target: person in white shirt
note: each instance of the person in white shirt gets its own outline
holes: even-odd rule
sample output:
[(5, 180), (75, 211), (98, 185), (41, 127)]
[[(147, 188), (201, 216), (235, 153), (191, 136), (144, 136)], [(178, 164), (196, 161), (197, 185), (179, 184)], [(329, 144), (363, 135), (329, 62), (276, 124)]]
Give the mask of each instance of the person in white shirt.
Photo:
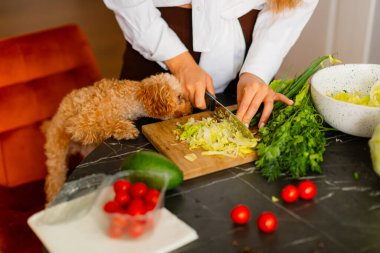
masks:
[(238, 109), (237, 117), (248, 125), (262, 103), (264, 107), (259, 123), (259, 127), (265, 125), (273, 109), (273, 103), (278, 100), (288, 105), (293, 105), (292, 101), (282, 94), (276, 93), (267, 85), (277, 72), (284, 58), (299, 36), (318, 4), (318, 0), (103, 0), (107, 7), (112, 10), (127, 42), (127, 47), (124, 57), (124, 63), (121, 78), (132, 78), (141, 79), (156, 72), (169, 71), (178, 78), (182, 85), (185, 96), (189, 99), (193, 106), (202, 109), (206, 107), (204, 96), (206, 90), (213, 94), (224, 92), (231, 82), (235, 79), (235, 85)]

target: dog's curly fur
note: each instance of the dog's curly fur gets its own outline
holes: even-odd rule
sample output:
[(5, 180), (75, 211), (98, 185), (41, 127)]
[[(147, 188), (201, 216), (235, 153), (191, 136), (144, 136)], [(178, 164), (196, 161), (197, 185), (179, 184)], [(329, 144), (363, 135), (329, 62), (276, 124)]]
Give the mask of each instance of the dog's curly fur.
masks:
[(140, 117), (148, 117), (164, 119), (185, 115), (191, 112), (191, 104), (183, 98), (180, 84), (174, 76), (165, 73), (151, 76), (141, 81), (103, 79), (90, 86), (74, 90), (63, 99), (56, 113), (51, 120), (44, 123), (42, 129), (46, 138), (45, 148), (47, 171), (45, 186), (47, 204), (54, 198), (64, 183), (68, 172), (67, 159), (69, 152), (70, 143), (74, 142), (84, 146), (94, 146), (108, 138), (113, 137), (119, 140), (136, 138), (139, 133), (133, 122)]

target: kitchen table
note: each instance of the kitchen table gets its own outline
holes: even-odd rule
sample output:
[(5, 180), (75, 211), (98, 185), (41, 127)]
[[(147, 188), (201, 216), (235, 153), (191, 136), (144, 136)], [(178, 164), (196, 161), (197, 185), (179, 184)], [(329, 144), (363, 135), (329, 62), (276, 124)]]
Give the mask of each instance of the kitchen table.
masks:
[[(317, 195), (313, 201), (300, 200), (289, 205), (281, 201), (280, 192), (285, 185), (299, 182), (285, 176), (269, 184), (252, 162), (183, 182), (177, 189), (166, 192), (165, 207), (195, 229), (200, 238), (174, 252), (324, 252), (380, 252), (380, 177), (373, 172), (367, 139), (350, 136), (336, 131), (327, 133), (328, 139), (322, 165), (323, 173), (302, 178), (311, 180), (317, 185)], [(120, 170), (121, 162), (128, 154), (137, 150), (154, 150), (153, 146), (141, 134), (136, 140), (120, 141), (112, 139), (107, 140), (90, 153), (70, 175), (68, 181), (72, 181), (96, 173), (112, 174)], [(256, 226), (256, 219), (262, 211), (271, 211), (278, 217), (278, 228), (274, 233), (266, 234), (259, 232)], [(236, 204), (245, 204), (250, 208), (252, 216), (248, 224), (243, 226), (234, 225), (230, 218), (230, 211)], [(150, 123), (151, 119), (140, 119), (137, 123), (140, 129), (143, 124)], [(279, 198), (278, 202), (273, 201), (272, 196)]]

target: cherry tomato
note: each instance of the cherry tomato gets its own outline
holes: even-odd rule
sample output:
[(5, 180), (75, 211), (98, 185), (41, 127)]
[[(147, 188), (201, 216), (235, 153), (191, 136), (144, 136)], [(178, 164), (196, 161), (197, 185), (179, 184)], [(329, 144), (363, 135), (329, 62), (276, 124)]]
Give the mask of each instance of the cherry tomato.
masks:
[(123, 232), (123, 228), (122, 228), (115, 226), (110, 226), (108, 230), (108, 235), (112, 238), (118, 238), (122, 236)]
[(143, 215), (146, 213), (146, 210), (144, 202), (140, 199), (132, 199), (129, 203), (126, 210), (126, 213), (132, 216)]
[(128, 181), (124, 179), (118, 179), (114, 184), (113, 188), (116, 193), (119, 192), (127, 192), (129, 189), (131, 185), (132, 184)]
[(230, 214), (230, 216), (232, 220), (234, 223), (242, 225), (247, 223), (249, 221), (251, 213), (248, 207), (242, 204), (239, 204), (233, 208)]
[(114, 200), (120, 205), (122, 205), (122, 206), (127, 204), (130, 200), (131, 199), (130, 195), (126, 192), (116, 192)]
[(289, 203), (294, 202), (297, 200), (299, 196), (299, 192), (297, 187), (293, 185), (288, 185), (284, 187), (281, 193), (281, 197), (283, 200), (284, 201)]
[(315, 184), (311, 181), (307, 180), (303, 180), (305, 181), (300, 182), (298, 186), (299, 194), (302, 199), (306, 200), (310, 200), (314, 198), (317, 190)]
[(264, 212), (260, 214), (257, 220), (257, 226), (259, 230), (265, 233), (270, 233), (275, 231), (277, 227), (277, 220), (274, 214), (270, 212)]
[(147, 193), (148, 189), (148, 188), (144, 183), (140, 182), (135, 182), (137, 183), (132, 184), (129, 190), (129, 191), (133, 198), (142, 198)]
[(115, 227), (118, 227), (123, 228), (127, 227), (128, 223), (128, 219), (126, 219), (126, 217), (119, 215), (112, 217), (111, 220), (111, 225)]
[(142, 235), (143, 234), (145, 229), (144, 224), (143, 224), (136, 222), (134, 223), (129, 225), (127, 229), (127, 233), (130, 237), (135, 238), (136, 238)]
[(106, 203), (105, 204), (103, 208), (105, 212), (110, 213), (114, 213), (119, 211), (120, 207), (120, 205), (115, 201), (109, 201)]
[(156, 206), (159, 199), (160, 193), (158, 190), (154, 189), (149, 189), (145, 195), (144, 198), (145, 204), (153, 207), (152, 209)]

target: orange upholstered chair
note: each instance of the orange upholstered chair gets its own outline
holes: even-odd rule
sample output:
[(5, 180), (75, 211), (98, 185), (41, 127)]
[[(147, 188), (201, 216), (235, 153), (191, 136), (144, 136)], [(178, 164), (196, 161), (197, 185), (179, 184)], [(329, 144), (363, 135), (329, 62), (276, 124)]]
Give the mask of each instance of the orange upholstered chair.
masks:
[(44, 139), (39, 127), (42, 121), (51, 117), (55, 112), (62, 98), (73, 89), (88, 85), (100, 79), (101, 77), (94, 55), (84, 34), (77, 25), (68, 25), (34, 33), (0, 40), (0, 185), (9, 186), (14, 186), (44, 178), (46, 173), (45, 158), (43, 149)]

